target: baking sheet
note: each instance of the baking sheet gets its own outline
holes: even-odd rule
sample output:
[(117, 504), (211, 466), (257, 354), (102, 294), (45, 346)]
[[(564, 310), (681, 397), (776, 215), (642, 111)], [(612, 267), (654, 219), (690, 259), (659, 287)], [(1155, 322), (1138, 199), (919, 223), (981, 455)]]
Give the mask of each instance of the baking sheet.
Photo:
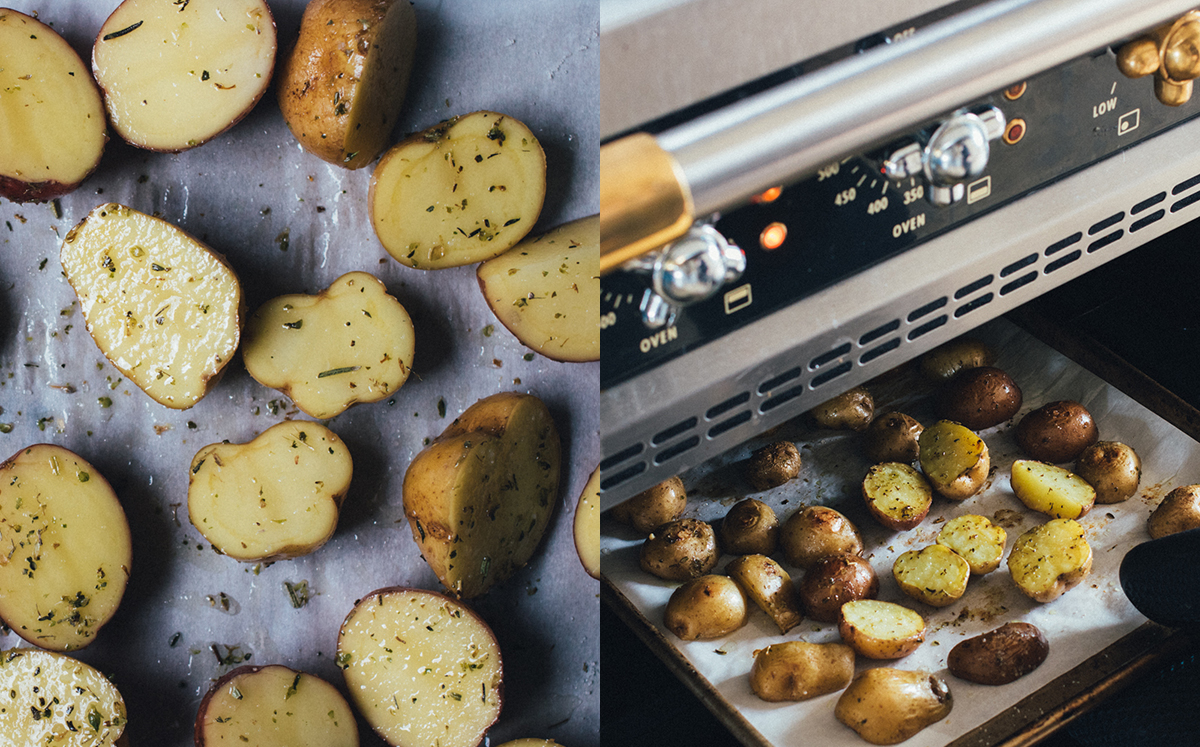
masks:
[[(992, 458), (992, 480), (983, 493), (958, 504), (938, 497), (927, 519), (913, 531), (893, 533), (869, 517), (860, 497), (860, 481), (870, 463), (860, 455), (857, 433), (807, 430), (798, 419), (682, 475), (690, 499), (688, 515), (711, 521), (722, 517), (734, 503), (753, 492), (740, 474), (750, 451), (773, 440), (790, 439), (799, 443), (804, 464), (799, 478), (786, 485), (754, 495), (772, 505), (782, 520), (803, 505), (830, 504), (849, 516), (863, 533), (867, 556), (880, 578), (880, 598), (915, 608), (927, 619), (927, 640), (914, 654), (893, 663), (858, 660), (857, 671), (880, 665), (940, 672), (955, 696), (952, 714), (910, 739), (905, 745), (943, 745), (969, 732), (1146, 623), (1121, 592), (1117, 575), (1125, 550), (1147, 539), (1145, 520), (1158, 501), (1173, 487), (1198, 481), (1199, 444), (1139, 404), (1005, 320), (997, 320), (973, 333), (995, 346), (1000, 365), (1023, 389), (1024, 404), (1017, 418), (1051, 400), (1079, 399), (1095, 417), (1102, 439), (1124, 441), (1135, 448), (1142, 460), (1143, 474), (1138, 494), (1122, 504), (1096, 506), (1081, 520), (1094, 553), (1093, 571), (1085, 582), (1050, 604), (1035, 603), (1017, 591), (1004, 567), (970, 583), (962, 600), (940, 610), (920, 604), (901, 593), (890, 572), (897, 555), (932, 543), (944, 521), (969, 512), (1002, 519), (1008, 535), (1006, 557), (1018, 534), (1049, 519), (1027, 509), (1012, 495), (1008, 471), (1018, 455), (1010, 422), (981, 432)], [(840, 640), (835, 626), (807, 620), (784, 637), (765, 615), (754, 609), (746, 627), (719, 641), (682, 642), (662, 627), (663, 610), (675, 584), (656, 579), (638, 569), (639, 537), (607, 518), (601, 527), (604, 575), (635, 608), (720, 696), (717, 709), (740, 716), (770, 744), (792, 744), (802, 732), (807, 743), (827, 745), (862, 745), (861, 739), (832, 715), (838, 692), (801, 703), (767, 703), (754, 696), (747, 682), (753, 651), (776, 641), (800, 639), (820, 643)], [(946, 654), (958, 642), (1011, 620), (1026, 620), (1041, 628), (1050, 642), (1050, 657), (1037, 671), (1005, 687), (987, 687), (952, 678), (945, 669)], [(883, 412), (899, 408), (927, 424), (933, 422), (928, 387), (909, 368), (868, 384)], [(716, 571), (733, 558), (725, 556)], [(788, 568), (797, 579), (800, 569)]]
[[(410, 459), (476, 398), (500, 391), (534, 392), (548, 403), (564, 438), (564, 484), (548, 536), (526, 569), (473, 604), (497, 633), (506, 664), (506, 703), (490, 742), (529, 736), (550, 737), (573, 747), (599, 744), (598, 584), (582, 571), (570, 532), (576, 499), (599, 458), (598, 364), (558, 364), (530, 353), (491, 316), (470, 267), (428, 273), (401, 266), (385, 253), (369, 226), (366, 198), (371, 168), (349, 173), (302, 152), (281, 119), (273, 88), (235, 128), (199, 148), (177, 155), (142, 152), (111, 139), (98, 171), (54, 210), (48, 204), (0, 204), (0, 420), (13, 429), (0, 435), (0, 460), (38, 441), (62, 445), (84, 456), (111, 481), (123, 504), (133, 531), (134, 561), (130, 583), (118, 614), (79, 657), (111, 675), (129, 703), (131, 744), (188, 746), (199, 698), (230, 665), (220, 665), (212, 649), (250, 656), (249, 664), (283, 663), (345, 687), (333, 660), (337, 629), (356, 600), (382, 585), (440, 586), (418, 554), (402, 512), (400, 483)], [(214, 390), (191, 410), (175, 412), (153, 402), (106, 362), (88, 334), (57, 259), (63, 235), (96, 205), (111, 200), (164, 217), (224, 253), (244, 283), (249, 308), (282, 293), (319, 291), (346, 271), (365, 270), (378, 275), (414, 318), (417, 341), (413, 376), (390, 400), (354, 408), (327, 422), (352, 451), (356, 471), (335, 536), (312, 556), (260, 567), (217, 555), (186, 519), (187, 466), (198, 448), (218, 440), (245, 441), (285, 418), (304, 418), (285, 396), (254, 383), (237, 358)], [(538, 0), (507, 3), (417, 0), (418, 53), (406, 104), (393, 138), (484, 107), (519, 118), (531, 127), (547, 152), (547, 201), (534, 233), (598, 211), (598, 13), (594, 1)], [(88, 59), (93, 36), (118, 0), (8, 0), (7, 6), (40, 16)], [(304, 1), (270, 0), (283, 49), (295, 39)], [(295, 610), (283, 583), (307, 581), (315, 596)], [(0, 649), (24, 644), (11, 633), (0, 637)], [(363, 726), (363, 745), (383, 744)]]

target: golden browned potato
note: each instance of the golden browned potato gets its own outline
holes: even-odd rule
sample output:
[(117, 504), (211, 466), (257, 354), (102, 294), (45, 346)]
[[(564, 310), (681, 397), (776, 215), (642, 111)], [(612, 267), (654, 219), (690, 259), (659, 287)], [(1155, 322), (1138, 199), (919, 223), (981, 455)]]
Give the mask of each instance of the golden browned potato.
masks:
[(599, 580), (601, 572), (600, 521), (600, 470), (598, 466), (591, 474), (577, 502), (573, 525), (573, 535), (577, 553), (582, 565), (589, 575)]
[(1189, 485), (1175, 488), (1161, 501), (1148, 518), (1148, 530), (1152, 538), (1158, 538), (1200, 527), (1200, 485)]
[(801, 641), (788, 641), (770, 645), (754, 652), (754, 661), (750, 674), (750, 686), (757, 696), (768, 702), (801, 701), (841, 690), (849, 684), (853, 676), (855, 658), (853, 648), (837, 643), (817, 644)]
[(839, 635), (860, 655), (873, 659), (896, 659), (904, 657), (916, 650), (924, 640), (926, 629), (924, 620), (920, 614), (908, 608), (894, 603), (870, 599), (863, 599), (845, 603), (842, 607), (838, 625)]
[(773, 509), (766, 504), (755, 499), (744, 499), (731, 508), (719, 525), (721, 548), (726, 553), (735, 555), (756, 554), (768, 555), (774, 553), (778, 543), (779, 523)]
[(56, 747), (107, 747), (123, 744), (122, 738), (128, 722), (125, 703), (120, 692), (103, 674), (84, 663), (65, 655), (34, 649), (11, 649), (0, 651), (0, 691), (4, 695), (0, 713), (0, 735), (4, 736), (6, 745), (52, 745)]
[(994, 365), (995, 356), (991, 348), (977, 338), (961, 337), (943, 344), (926, 353), (921, 357), (919, 365), (922, 373), (929, 379), (935, 382), (946, 382), (962, 371), (977, 367)]
[(808, 617), (821, 622), (835, 622), (839, 619), (842, 605), (847, 602), (864, 599), (872, 599), (878, 594), (879, 582), (871, 563), (856, 555), (844, 553), (822, 557), (809, 567), (796, 589)]
[(1022, 391), (1008, 374), (1001, 369), (990, 366), (982, 366), (962, 371), (944, 384), (937, 399), (936, 408), (940, 418), (957, 422), (970, 429), (978, 431), (1003, 423), (1017, 414), (1022, 404)]
[(718, 562), (720, 555), (715, 533), (711, 525), (698, 519), (684, 518), (664, 525), (650, 535), (644, 543), (640, 552), (640, 565), (643, 570), (665, 580), (686, 581), (708, 573)]
[(874, 418), (863, 435), (864, 455), (871, 461), (876, 463), (887, 462), (911, 463), (917, 460), (919, 453), (918, 440), (923, 429), (922, 425), (912, 417), (903, 413), (893, 412)]
[(934, 489), (943, 496), (952, 500), (963, 500), (979, 492), (986, 482), (990, 467), (989, 451), (985, 442), (973, 432), (960, 424), (943, 420), (924, 430), (920, 438), (920, 464), (922, 470)]
[(1098, 429), (1090, 413), (1077, 401), (1064, 400), (1049, 403), (1025, 415), (1017, 425), (1015, 436), (1018, 446), (1030, 459), (1055, 464), (1073, 461), (1079, 457), (1083, 450), (1098, 440)]
[(1036, 461), (1017, 459), (1011, 466), (1011, 484), (1015, 495), (1027, 508), (1058, 518), (1078, 519), (1087, 513), (1095, 503), (1096, 491), (1086, 480), (1064, 468)]
[(610, 508), (610, 516), (615, 520), (628, 525), (645, 534), (664, 524), (678, 519), (686, 508), (687, 500), (685, 487), (678, 476), (674, 476)]
[(668, 601), (663, 622), (669, 630), (682, 640), (709, 640), (723, 637), (743, 626), (749, 618), (745, 596), (738, 584), (728, 577), (716, 575), (704, 575), (686, 582), (674, 591)]
[(933, 491), (928, 481), (911, 465), (898, 462), (886, 462), (872, 466), (862, 481), (862, 495), (869, 511), (881, 524), (890, 529), (898, 531), (912, 529), (921, 523), (927, 515), (932, 504)]
[(1023, 593), (1038, 602), (1052, 601), (1080, 583), (1089, 574), (1092, 567), (1093, 554), (1083, 527), (1073, 519), (1055, 519), (1027, 531), (1018, 537), (1006, 562), (1013, 581)]
[(963, 641), (954, 646), (947, 658), (947, 665), (950, 673), (959, 678), (987, 685), (1003, 685), (1014, 681), (1033, 671), (1045, 661), (1049, 652), (1049, 642), (1036, 626), (1023, 622), (1009, 622), (996, 629)]
[(306, 5), (296, 43), (281, 64), (277, 89), (278, 103), (288, 127), (304, 149), (327, 162), (350, 169), (358, 169), (372, 162), (386, 147), (405, 97), (417, 43), (416, 15), (412, 5), (404, 0), (313, 0)]
[(725, 571), (742, 589), (745, 594), (755, 605), (772, 618), (782, 633), (786, 633), (803, 620), (803, 613), (797, 593), (789, 574), (777, 562), (766, 556), (754, 554), (738, 557), (727, 565)]
[(863, 431), (869, 426), (874, 414), (874, 401), (872, 396), (864, 387), (856, 387), (813, 408), (809, 413), (817, 425), (824, 428)]
[(947, 522), (938, 533), (936, 542), (949, 548), (967, 561), (972, 575), (984, 575), (998, 568), (1004, 552), (1007, 535), (1004, 529), (982, 515), (966, 514), (955, 518)]
[(928, 726), (948, 717), (954, 703), (951, 692), (943, 680), (932, 672), (899, 670), (891, 668), (873, 668), (858, 675), (840, 697), (835, 708), (835, 716), (841, 722), (854, 730), (868, 743), (880, 745), (898, 744), (910, 738)]
[(788, 564), (806, 569), (823, 556), (846, 552), (855, 555), (861, 555), (863, 550), (862, 536), (856, 526), (840, 512), (824, 506), (809, 506), (794, 512), (780, 528), (779, 545)]
[(1107, 504), (1123, 502), (1136, 493), (1140, 481), (1141, 471), (1140, 459), (1132, 447), (1120, 442), (1099, 441), (1085, 449), (1076, 462), (1074, 472), (1091, 484), (1096, 491), (1096, 503)]
[(801, 466), (801, 455), (795, 444), (790, 441), (779, 441), (767, 445), (754, 451), (746, 465), (745, 474), (748, 481), (756, 490), (762, 491), (784, 484), (798, 476)]
[(935, 607), (947, 606), (963, 596), (971, 574), (968, 562), (947, 546), (940, 544), (932, 544), (920, 550), (911, 550), (898, 555), (893, 565), (893, 575), (902, 592), (916, 600)]

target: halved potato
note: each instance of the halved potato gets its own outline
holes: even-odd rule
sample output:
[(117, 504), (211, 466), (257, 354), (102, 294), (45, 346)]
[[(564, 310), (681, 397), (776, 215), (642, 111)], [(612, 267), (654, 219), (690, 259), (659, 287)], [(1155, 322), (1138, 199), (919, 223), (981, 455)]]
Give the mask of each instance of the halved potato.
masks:
[(1095, 503), (1096, 491), (1085, 479), (1064, 468), (1041, 462), (1017, 459), (1013, 463), (1011, 469), (1011, 484), (1015, 495), (1025, 506), (1035, 511), (1047, 514), (1054, 518), (1078, 519), (1089, 511)]
[(126, 707), (120, 692), (104, 675), (86, 664), (64, 655), (33, 649), (14, 649), (0, 652), (0, 733), (9, 745), (53, 745), (57, 747), (109, 747), (119, 743), (127, 723)]
[(862, 656), (873, 659), (896, 659), (906, 656), (916, 650), (924, 640), (926, 629), (924, 619), (917, 612), (897, 604), (878, 600), (864, 599), (844, 603), (837, 628), (844, 641)]
[(383, 283), (367, 272), (353, 272), (343, 275), (317, 295), (290, 294), (271, 299), (255, 311), (247, 324), (242, 354), (248, 372), (257, 382), (289, 395), (298, 408), (314, 418), (333, 418), (354, 404), (376, 402), (394, 393), (407, 379), (411, 369), (415, 347), (414, 326), (406, 310), (387, 290)]
[(545, 192), (545, 157), (535, 135), (520, 121), (495, 112), (481, 111), (454, 118), (409, 137), (392, 147), (379, 162), (372, 176), (369, 198), (372, 225), (384, 248), (399, 262), (418, 269), (443, 269), (492, 259), (516, 245), (532, 228), (541, 211)]
[(125, 513), (115, 493), (100, 472), (79, 456), (57, 445), (40, 444), (27, 447), (0, 465), (0, 617), (18, 636), (40, 647), (56, 651), (77, 650), (87, 645), (116, 611), (126, 587), (132, 560), (130, 533)]
[(868, 743), (880, 745), (898, 744), (907, 740), (928, 726), (947, 717), (952, 710), (953, 700), (950, 690), (942, 679), (932, 672), (879, 667), (862, 671), (841, 695), (835, 707), (835, 715), (838, 720), (854, 730)]
[(600, 535), (600, 471), (598, 467), (591, 475), (578, 500), (573, 525), (573, 533), (577, 553), (584, 568), (593, 578), (600, 578), (601, 568)]
[(271, 11), (265, 0), (124, 0), (103, 23), (93, 48), (92, 69), (103, 93), (109, 120), (114, 130), (130, 144), (150, 150), (176, 152), (198, 146), (233, 126), (252, 109), (269, 86), (276, 54), (276, 31)]
[(1013, 581), (1022, 592), (1036, 601), (1043, 602), (1052, 601), (1080, 583), (1091, 571), (1093, 555), (1083, 527), (1073, 519), (1055, 519), (1027, 531), (1018, 537), (1008, 558), (1007, 564)]
[(553, 360), (576, 362), (600, 360), (599, 296), (599, 216), (592, 216), (565, 224), (535, 238), (527, 239), (503, 254), (480, 264), (477, 277), (485, 299), (495, 315), (524, 345)]
[(971, 573), (969, 563), (947, 546), (935, 543), (920, 550), (910, 550), (898, 556), (893, 565), (893, 576), (904, 593), (918, 601), (937, 607), (947, 606), (963, 596)]
[(478, 596), (509, 576), (528, 561), (541, 540), (557, 500), (561, 458), (558, 433), (548, 409), (540, 399), (528, 394), (503, 393), (487, 397), (472, 405), (410, 463), (403, 482), (403, 502), (413, 535), (430, 567), (446, 587), (463, 598)]
[(206, 394), (211, 380), (225, 368), (238, 346), (244, 313), (240, 282), (224, 258), (176, 226), (119, 204), (111, 203), (98, 206), (66, 235), (61, 250), (61, 262), (68, 281), (75, 290), (88, 331), (107, 358), (129, 379), (156, 401), (176, 410), (190, 408)]
[(975, 494), (981, 490), (989, 474), (990, 464), (989, 452), (985, 442), (975, 433), (958, 423), (942, 420), (923, 430), (919, 439), (920, 451), (919, 459), (922, 470), (935, 490), (940, 494), (952, 500), (963, 500)]
[(871, 466), (862, 483), (862, 495), (871, 514), (884, 526), (893, 530), (907, 530), (918, 526), (927, 515), (932, 504), (933, 491), (928, 481), (911, 465), (898, 462), (887, 462)]
[(748, 598), (774, 621), (782, 633), (786, 633), (802, 621), (803, 615), (796, 589), (788, 573), (774, 560), (763, 555), (745, 555), (737, 558), (726, 566), (726, 572), (742, 589)]
[(987, 518), (981, 515), (967, 514), (955, 518), (946, 523), (939, 532), (936, 538), (937, 544), (946, 546), (964, 559), (968, 563), (972, 575), (983, 575), (991, 572), (998, 568), (1004, 552), (1007, 534), (1003, 528), (993, 523)]
[(465, 604), (435, 592), (394, 587), (374, 591), (354, 606), (339, 631), (336, 656), (357, 709), (373, 729), (392, 747), (476, 747), (499, 716), (503, 700), (503, 668), (500, 648), (489, 626)]
[(14, 10), (0, 9), (0, 105), (0, 196), (18, 202), (52, 199), (72, 191), (98, 166), (107, 138), (107, 130), (101, 97), (88, 69), (73, 48), (54, 30), (35, 19)]
[(359, 747), (357, 724), (349, 705), (336, 688), (318, 677), (279, 665), (262, 666), (244, 666), (233, 670), (216, 681), (204, 697), (199, 707), (194, 730), (196, 747), (246, 743), (260, 747)]
[(273, 426), (246, 444), (222, 442), (203, 447), (192, 460), (188, 488), (188, 514), (192, 523), (215, 549), (240, 561), (265, 561), (292, 558), (314, 552), (332, 536), (337, 524), (340, 508), (352, 478), (352, 459), (347, 447), (335, 433), (316, 423), (304, 421), (286, 421)]
[(277, 90), (279, 105), (289, 129), (305, 150), (328, 162), (353, 170), (372, 162), (386, 146), (404, 100), (416, 48), (416, 15), (411, 3), (404, 0), (314, 0), (305, 7), (298, 40), (281, 65)]

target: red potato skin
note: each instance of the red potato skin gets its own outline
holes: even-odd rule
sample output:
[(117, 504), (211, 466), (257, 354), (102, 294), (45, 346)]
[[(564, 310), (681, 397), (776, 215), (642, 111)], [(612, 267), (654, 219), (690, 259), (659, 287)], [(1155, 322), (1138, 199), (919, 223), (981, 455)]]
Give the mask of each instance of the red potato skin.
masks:
[(1092, 416), (1079, 402), (1064, 400), (1049, 403), (1025, 415), (1017, 425), (1015, 436), (1018, 445), (1024, 453), (1034, 460), (1057, 464), (1075, 461), (1086, 448), (1098, 440), (1098, 429)]
[(985, 366), (963, 370), (944, 385), (938, 397), (937, 407), (939, 418), (956, 421), (974, 431), (983, 430), (1007, 421), (1018, 413), (1022, 404), (1022, 391), (1008, 374), (999, 368)]
[[(0, 196), (17, 203), (36, 202), (44, 202), (65, 195), (76, 189), (80, 185), (70, 185), (52, 181), (30, 183), (4, 176), (0, 176)], [(88, 177), (94, 171), (99, 162), (88, 172)]]
[[(228, 683), (237, 677), (246, 674), (252, 674), (268, 667), (265, 666), (243, 665), (232, 670), (216, 680), (203, 697), (198, 709), (194, 727), (194, 740), (196, 747), (206, 747), (202, 725), (204, 715), (214, 694), (218, 692)], [(280, 665), (267, 665), (271, 666), (282, 666)]]
[(947, 660), (948, 669), (955, 677), (986, 685), (1001, 685), (1010, 683), (1032, 672), (1045, 661), (1049, 653), (1049, 643), (1040, 630), (1032, 624), (1021, 622), (1009, 622), (996, 629), (961, 642), (952, 649)]
[(844, 553), (823, 558), (809, 568), (797, 586), (797, 591), (807, 617), (822, 622), (838, 622), (842, 603), (862, 599), (875, 599), (879, 590), (879, 580), (870, 563), (856, 555)]

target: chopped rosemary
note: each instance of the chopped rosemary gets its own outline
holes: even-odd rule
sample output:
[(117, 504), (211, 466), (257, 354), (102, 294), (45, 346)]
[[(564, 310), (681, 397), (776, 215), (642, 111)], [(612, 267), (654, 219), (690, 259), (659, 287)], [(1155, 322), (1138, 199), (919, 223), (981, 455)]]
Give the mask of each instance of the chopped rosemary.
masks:
[(108, 34), (102, 37), (102, 41), (107, 41), (121, 37), (130, 33), (140, 27), (145, 21), (139, 21), (126, 28)]
[(302, 326), (303, 320), (301, 319), (294, 322), (287, 322), (283, 323), (283, 327), (289, 329), (300, 329)]
[(324, 371), (318, 374), (317, 378), (322, 378), (351, 372), (359, 370), (360, 366), (350, 366), (348, 367), (337, 368)]
[(310, 598), (310, 592), (307, 580), (303, 580), (295, 583), (288, 581), (284, 581), (284, 586), (289, 596), (291, 604), (294, 609), (299, 609), (304, 607), (308, 602)]

